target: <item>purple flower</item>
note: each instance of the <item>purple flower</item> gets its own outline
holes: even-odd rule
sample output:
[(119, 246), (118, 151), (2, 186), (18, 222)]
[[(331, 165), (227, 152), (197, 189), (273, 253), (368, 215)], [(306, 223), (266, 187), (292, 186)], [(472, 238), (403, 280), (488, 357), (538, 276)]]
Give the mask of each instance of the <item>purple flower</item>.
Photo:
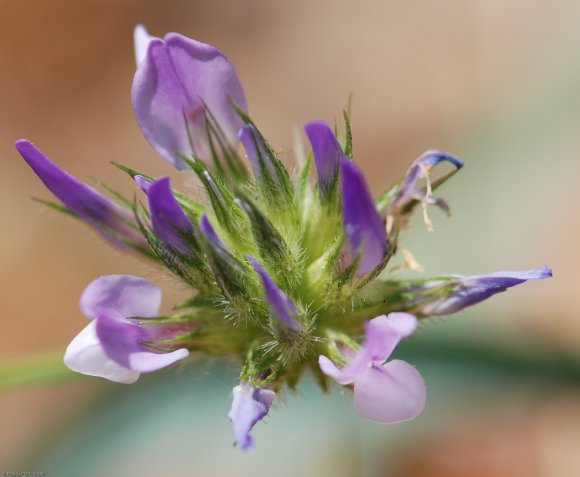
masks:
[(15, 145), (19, 153), (51, 192), (74, 214), (88, 223), (115, 246), (126, 249), (128, 244), (140, 247), (148, 247), (147, 243), (142, 236), (136, 229), (137, 225), (133, 214), (112, 201), (96, 190), (80, 181), (62, 169), (48, 158), (33, 144), (27, 140), (18, 140)]
[(275, 392), (268, 389), (254, 387), (245, 381), (233, 389), (233, 402), (228, 416), (233, 425), (236, 445), (244, 450), (253, 447), (254, 441), (250, 433), (251, 430), (255, 424), (266, 416), (272, 403), (276, 396)]
[(231, 103), (245, 110), (246, 100), (235, 70), (223, 53), (214, 47), (185, 37), (176, 33), (169, 33), (162, 39), (149, 36), (143, 27), (138, 27), (135, 34), (136, 40), (135, 48), (138, 65), (132, 88), (132, 102), (138, 123), (145, 137), (157, 152), (180, 170), (187, 166), (178, 153), (189, 156), (193, 153), (205, 161), (211, 160), (211, 149), (209, 144), (205, 110), (207, 106), (230, 145), (236, 145), (238, 132), (243, 123)]
[[(436, 198), (431, 195), (431, 189), (442, 183), (455, 172), (463, 167), (464, 163), (452, 155), (441, 151), (433, 150), (428, 150), (413, 162), (406, 174), (403, 182), (387, 211), (388, 216), (398, 216), (405, 213), (407, 208), (413, 204), (422, 201), (431, 204), (437, 205), (447, 212), (449, 209), (446, 203), (441, 199)], [(434, 183), (429, 182), (429, 175), (432, 169), (442, 162), (448, 162), (455, 168), (454, 171), (439, 179)], [(426, 188), (418, 188), (417, 183), (424, 178), (427, 182)]]
[(426, 399), (426, 389), (424, 381), (416, 369), (405, 361), (393, 360), (385, 363), (400, 340), (413, 333), (418, 323), (417, 317), (406, 313), (392, 313), (387, 316), (380, 316), (365, 323), (365, 340), (358, 352), (349, 349), (348, 363), (341, 370), (326, 356), (319, 356), (319, 365), (323, 373), (335, 379), (340, 385), (354, 385), (354, 408), (357, 413), (371, 420), (387, 423), (393, 423), (412, 419), (422, 412)]
[(383, 260), (386, 254), (388, 243), (384, 224), (377, 211), (361, 171), (351, 161), (343, 159), (340, 164), (341, 170), (341, 180), (343, 225), (348, 245), (347, 250), (350, 262), (360, 253), (360, 260), (357, 271), (358, 276), (364, 275), (374, 270)]
[(187, 242), (186, 237), (193, 235), (193, 227), (191, 222), (173, 195), (168, 176), (157, 180), (150, 184), (147, 190), (152, 227), (157, 237), (167, 245), (177, 251), (184, 254), (191, 253), (191, 248)]
[[(454, 278), (445, 280), (430, 280), (423, 284), (408, 290), (414, 293), (418, 292), (422, 294), (415, 300), (420, 305), (412, 310), (425, 316), (451, 314), (478, 303), (498, 293), (506, 291), (510, 287), (526, 282), (527, 280), (548, 278), (552, 276), (552, 271), (547, 265), (538, 268), (522, 271), (505, 271), (488, 274)], [(423, 302), (422, 295), (427, 296), (427, 301)], [(438, 291), (446, 290), (442, 296)]]
[(347, 159), (331, 128), (324, 122), (319, 120), (315, 120), (308, 123), (303, 127), (311, 144), (317, 170), (319, 188), (323, 197), (327, 195), (331, 190), (337, 177), (340, 162)]
[(288, 296), (283, 291), (279, 289), (275, 282), (257, 261), (252, 258), (250, 260), (254, 269), (261, 279), (263, 285), (270, 311), (273, 326), (276, 328), (281, 324), (283, 328), (295, 331), (299, 331), (301, 327), (298, 320), (298, 311)]
[(161, 291), (157, 286), (142, 278), (129, 275), (111, 275), (101, 277), (93, 281), (84, 291), (80, 300), (80, 305), (84, 314), (93, 320), (69, 344), (64, 357), (65, 364), (71, 369), (86, 375), (99, 376), (119, 383), (131, 383), (136, 381), (142, 372), (156, 371), (188, 356), (189, 352), (184, 348), (165, 353), (148, 347), (147, 343), (162, 339), (169, 339), (176, 331), (169, 324), (140, 324), (137, 318), (148, 318), (158, 316), (161, 303)]

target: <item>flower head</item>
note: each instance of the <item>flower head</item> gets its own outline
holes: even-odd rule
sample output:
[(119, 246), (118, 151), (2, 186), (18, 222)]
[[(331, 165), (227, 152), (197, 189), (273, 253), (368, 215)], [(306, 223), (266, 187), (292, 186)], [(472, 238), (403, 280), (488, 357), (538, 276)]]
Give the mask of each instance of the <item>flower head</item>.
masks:
[[(18, 141), (17, 149), (45, 184), (65, 204), (62, 208), (87, 222), (111, 242), (142, 253), (189, 287), (191, 297), (176, 305), (168, 316), (159, 316), (161, 293), (157, 287), (143, 278), (126, 275), (103, 276), (90, 284), (81, 297), (81, 309), (92, 321), (68, 346), (64, 362), (73, 370), (125, 383), (136, 381), (140, 374), (165, 367), (193, 353), (230, 358), (242, 365), (229, 416), (238, 448), (252, 447), (251, 428), (267, 414), (274, 398), (287, 387), (294, 389), (307, 370), (313, 371), (325, 390), (330, 379), (354, 390), (354, 410), (368, 419), (386, 423), (411, 419), (420, 413), (426, 402), (425, 382), (415, 368), (402, 360), (387, 361), (400, 340), (414, 332), (420, 318), (457, 312), (527, 280), (551, 277), (548, 266), (521, 272), (502, 272), (468, 277), (452, 276), (415, 280), (402, 280), (388, 264), (397, 253), (400, 234), (419, 203), (426, 217), (427, 204), (449, 207), (432, 192), (464, 165), (448, 152), (428, 151), (413, 162), (405, 176), (374, 200), (360, 168), (353, 161), (350, 121), (345, 113), (344, 139), (322, 121), (308, 122), (304, 128), (312, 149), (291, 174), (247, 112), (244, 94), (230, 61), (216, 48), (171, 32), (160, 40), (139, 26), (135, 31), (136, 72), (131, 95), (138, 123), (152, 147), (179, 169), (189, 169), (198, 181), (192, 194), (172, 189), (168, 176), (157, 179), (120, 164), (113, 163), (131, 176), (147, 198), (144, 204), (115, 192), (113, 201), (64, 172), (27, 141)], [(447, 162), (453, 171), (434, 180), (431, 172)], [(243, 144), (249, 164), (245, 165), (235, 146)], [(317, 183), (310, 182), (312, 157), (316, 165)]]

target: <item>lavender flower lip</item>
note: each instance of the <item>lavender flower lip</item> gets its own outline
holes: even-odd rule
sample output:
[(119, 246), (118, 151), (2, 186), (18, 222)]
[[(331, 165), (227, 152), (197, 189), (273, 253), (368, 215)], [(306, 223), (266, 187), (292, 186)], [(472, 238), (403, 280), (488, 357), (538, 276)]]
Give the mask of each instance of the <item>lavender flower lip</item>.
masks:
[[(116, 194), (113, 200), (65, 172), (28, 141), (17, 141), (18, 151), (51, 192), (65, 205), (62, 209), (85, 221), (113, 245), (148, 258), (190, 288), (191, 296), (166, 315), (160, 315), (161, 291), (152, 282), (132, 275), (110, 275), (95, 279), (84, 291), (79, 305), (90, 321), (70, 343), (63, 358), (69, 369), (121, 383), (133, 383), (143, 374), (165, 368), (194, 354), (224, 357), (242, 364), (228, 417), (232, 422), (235, 445), (243, 451), (254, 446), (255, 426), (267, 416), (275, 399), (288, 388), (295, 389), (305, 372), (311, 372), (326, 391), (332, 381), (353, 390), (355, 411), (365, 418), (386, 424), (416, 418), (426, 403), (426, 385), (418, 370), (402, 360), (387, 360), (400, 341), (414, 334), (420, 319), (459, 311), (526, 281), (551, 277), (549, 267), (462, 277), (456, 275), (411, 281), (399, 279), (387, 265), (396, 252), (400, 236), (416, 206), (436, 205), (448, 211), (448, 204), (432, 192), (463, 167), (463, 162), (447, 152), (429, 150), (413, 162), (405, 176), (374, 201), (360, 168), (353, 162), (350, 120), (345, 114), (344, 138), (339, 137), (324, 121), (312, 121), (303, 126), (313, 152), (291, 174), (247, 113), (245, 96), (233, 66), (217, 48), (171, 32), (160, 40), (138, 25), (134, 34), (136, 67), (131, 96), (137, 122), (153, 148), (178, 169), (189, 169), (198, 179), (195, 193), (172, 190), (169, 177), (155, 178), (115, 162), (145, 194), (146, 203)], [(447, 162), (454, 170), (438, 179), (431, 179), (432, 170)], [(309, 181), (312, 158), (318, 174), (316, 184)], [(254, 177), (250, 173), (238, 142), (242, 144)]]

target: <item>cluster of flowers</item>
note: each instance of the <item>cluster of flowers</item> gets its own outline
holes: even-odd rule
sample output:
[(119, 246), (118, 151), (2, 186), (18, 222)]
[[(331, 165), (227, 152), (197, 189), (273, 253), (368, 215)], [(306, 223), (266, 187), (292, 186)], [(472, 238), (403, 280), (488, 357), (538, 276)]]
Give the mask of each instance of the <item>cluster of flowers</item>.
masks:
[[(251, 428), (268, 413), (270, 406), (285, 385), (293, 389), (307, 369), (326, 390), (331, 379), (354, 390), (355, 412), (372, 420), (388, 423), (411, 419), (422, 411), (426, 398), (425, 383), (415, 367), (402, 360), (387, 361), (399, 341), (413, 333), (422, 317), (454, 313), (524, 281), (552, 276), (548, 267), (475, 276), (448, 276), (419, 280), (395, 280), (385, 268), (397, 249), (398, 238), (415, 207), (433, 204), (447, 210), (446, 203), (432, 192), (464, 165), (459, 159), (441, 151), (428, 151), (414, 161), (405, 176), (374, 201), (361, 171), (353, 161), (349, 118), (345, 113), (345, 137), (339, 142), (334, 129), (317, 120), (303, 126), (313, 153), (298, 156), (296, 169), (290, 173), (247, 114), (246, 98), (230, 61), (216, 48), (171, 32), (162, 39), (150, 36), (141, 25), (135, 31), (136, 70), (132, 90), (132, 102), (140, 128), (153, 148), (176, 168), (193, 172), (201, 184), (205, 198), (172, 190), (168, 177), (152, 178), (121, 164), (113, 163), (130, 175), (145, 195), (147, 206), (111, 190), (112, 199), (63, 171), (28, 140), (17, 141), (17, 150), (61, 204), (46, 203), (85, 221), (113, 245), (155, 261), (191, 287), (192, 298), (175, 306), (172, 316), (160, 316), (161, 293), (158, 287), (143, 278), (127, 275), (104, 276), (90, 283), (80, 298), (81, 311), (92, 320), (71, 342), (64, 357), (66, 365), (74, 371), (123, 383), (134, 383), (141, 374), (164, 368), (195, 353), (227, 357), (242, 361), (240, 384), (235, 388), (229, 417), (233, 424), (236, 445), (244, 449), (252, 446)], [(451, 171), (435, 180), (430, 178), (431, 170), (446, 162)], [(309, 181), (312, 158), (317, 172), (317, 182)], [(246, 167), (238, 145), (243, 146), (253, 174)]]

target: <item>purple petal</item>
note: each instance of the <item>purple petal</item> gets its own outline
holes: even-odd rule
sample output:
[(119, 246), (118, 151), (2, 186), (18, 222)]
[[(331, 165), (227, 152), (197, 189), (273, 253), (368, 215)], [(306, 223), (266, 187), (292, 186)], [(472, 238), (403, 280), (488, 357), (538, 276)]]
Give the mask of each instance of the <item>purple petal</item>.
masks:
[(261, 166), (261, 162), (263, 162), (271, 177), (277, 182), (279, 182), (275, 167), (272, 163), (261, 137), (255, 127), (249, 124), (245, 124), (239, 132), (239, 139), (245, 150), (251, 165), (252, 169), (257, 180), (263, 180)]
[[(245, 110), (246, 100), (238, 78), (229, 60), (215, 47), (190, 39), (175, 33), (168, 33), (163, 40), (155, 38), (149, 42), (145, 59), (139, 63), (133, 82), (132, 101), (137, 120), (144, 135), (157, 152), (179, 169), (183, 169), (187, 166), (178, 153), (190, 156), (194, 152), (205, 161), (211, 160), (211, 151), (208, 141), (205, 119), (204, 103), (212, 113), (230, 145), (235, 146), (237, 142), (237, 134), (243, 123), (230, 102)], [(190, 136), (195, 150), (191, 147)]]
[(547, 265), (538, 268), (522, 271), (509, 271), (497, 272), (485, 275), (462, 277), (451, 280), (433, 281), (422, 286), (426, 289), (435, 290), (440, 287), (444, 288), (453, 287), (452, 291), (440, 298), (423, 305), (417, 310), (425, 315), (444, 315), (457, 312), (465, 308), (476, 304), (496, 294), (504, 291), (513, 286), (523, 283), (528, 280), (548, 278), (552, 276), (552, 271)]
[(271, 314), (278, 319), (281, 324), (290, 329), (297, 331), (301, 329), (299, 322), (297, 321), (298, 315), (297, 309), (292, 302), (284, 292), (280, 290), (274, 281), (262, 267), (255, 260), (251, 260), (252, 266), (261, 278), (270, 310)]
[(303, 127), (311, 144), (317, 170), (319, 187), (323, 196), (329, 192), (336, 178), (341, 160), (347, 160), (345, 155), (331, 128), (323, 121), (316, 120), (308, 123)]
[(134, 382), (139, 378), (140, 373), (121, 366), (111, 359), (105, 352), (97, 336), (96, 329), (96, 321), (91, 321), (72, 341), (67, 348), (64, 358), (64, 362), (67, 367), (72, 370), (86, 375), (102, 377), (115, 382), (129, 384)]
[(185, 254), (190, 253), (190, 247), (187, 242), (185, 236), (189, 235), (193, 235), (193, 228), (192, 224), (173, 195), (170, 185), (169, 178), (165, 177), (157, 180), (151, 184), (148, 190), (148, 197), (151, 220), (153, 230), (159, 239), (173, 249)]
[(373, 319), (365, 323), (365, 340), (356, 354), (342, 369), (338, 369), (334, 363), (324, 356), (319, 356), (319, 366), (324, 374), (336, 380), (339, 384), (346, 385), (356, 381), (374, 363), (380, 364), (386, 360), (401, 340), (414, 332), (418, 324), (418, 319), (409, 313), (395, 312), (387, 316), (383, 315)]
[(114, 311), (127, 318), (132, 317), (151, 317), (158, 316), (162, 297), (161, 290), (154, 284), (143, 278), (130, 275), (108, 275), (96, 279), (86, 287), (80, 298), (80, 305), (83, 312), (88, 318), (95, 318), (108, 311)]
[(322, 372), (326, 375), (336, 380), (340, 378), (340, 371), (334, 363), (327, 357), (323, 355), (319, 355), (319, 366)]
[(353, 260), (357, 253), (361, 253), (360, 261), (357, 271), (357, 275), (363, 275), (370, 272), (381, 263), (385, 256), (387, 248), (387, 238), (384, 224), (377, 211), (361, 171), (351, 162), (347, 160), (341, 160), (341, 178), (343, 218), (343, 224), (349, 247), (350, 259)]
[(376, 365), (366, 369), (356, 380), (354, 386), (354, 408), (358, 414), (368, 419), (384, 423), (393, 423), (412, 419), (422, 412), (426, 399), (426, 389), (424, 380), (416, 369), (405, 361), (394, 360), (382, 366)]
[(416, 329), (419, 322), (416, 317), (408, 313), (398, 312), (394, 312), (387, 316), (383, 315), (375, 318), (365, 323), (365, 340), (362, 347), (369, 356), (372, 361), (382, 362), (386, 360), (401, 340), (402, 339), (411, 335)]
[(151, 36), (143, 25), (137, 25), (134, 30), (134, 43), (135, 57), (137, 66), (145, 59), (147, 52), (149, 44), (152, 40), (158, 37)]
[[(453, 155), (441, 151), (433, 150), (429, 150), (424, 153), (412, 163), (406, 174), (404, 181), (400, 188), (387, 213), (391, 215), (399, 214), (411, 202), (418, 200), (425, 199), (426, 194), (426, 190), (418, 189), (417, 182), (423, 178), (427, 178), (433, 167), (443, 162), (449, 162), (458, 170), (464, 166), (464, 163)], [(446, 209), (446, 204), (439, 199), (430, 200)]]
[(119, 235), (138, 245), (146, 247), (147, 244), (141, 235), (128, 224), (136, 224), (133, 215), (91, 187), (83, 183), (62, 169), (53, 162), (28, 140), (18, 140), (15, 147), (21, 155), (49, 190), (69, 209), (92, 226), (108, 240), (118, 247), (123, 248), (128, 248), (115, 234)]
[(243, 383), (233, 389), (233, 400), (231, 409), (228, 416), (233, 425), (236, 444), (240, 448), (245, 450), (253, 447), (254, 442), (250, 432), (254, 425), (260, 420), (266, 416), (272, 403), (276, 396), (274, 392), (268, 389), (256, 388), (247, 383)]
[(186, 358), (190, 352), (185, 347), (169, 353), (154, 352), (142, 344), (150, 338), (147, 327), (134, 324), (120, 315), (110, 311), (101, 315), (96, 320), (96, 333), (106, 355), (118, 364), (130, 370), (138, 372), (152, 372), (170, 365), (179, 360)]

